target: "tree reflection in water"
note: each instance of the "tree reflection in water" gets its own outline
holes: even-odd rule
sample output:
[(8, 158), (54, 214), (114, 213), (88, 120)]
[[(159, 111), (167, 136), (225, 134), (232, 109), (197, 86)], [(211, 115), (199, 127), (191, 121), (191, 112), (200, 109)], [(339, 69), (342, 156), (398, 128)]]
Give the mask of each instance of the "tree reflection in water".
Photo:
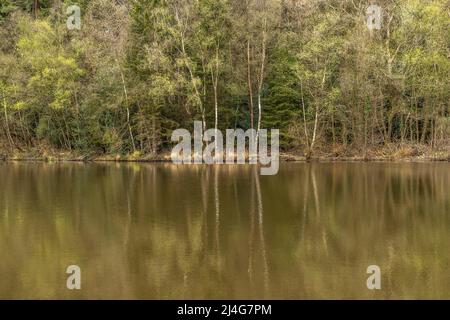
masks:
[[(450, 199), (448, 191), (450, 172), (448, 163), (413, 164), (347, 163), (317, 164), (282, 164), (278, 176), (262, 177), (255, 166), (176, 166), (169, 164), (96, 164), (4, 163), (0, 168), (0, 298), (115, 298), (181, 299), (222, 298), (238, 299), (395, 298), (449, 298), (449, 288)], [(375, 292), (366, 289), (366, 268), (374, 263), (382, 269), (383, 290)], [(73, 264), (82, 268), (82, 291), (66, 290), (66, 267)]]

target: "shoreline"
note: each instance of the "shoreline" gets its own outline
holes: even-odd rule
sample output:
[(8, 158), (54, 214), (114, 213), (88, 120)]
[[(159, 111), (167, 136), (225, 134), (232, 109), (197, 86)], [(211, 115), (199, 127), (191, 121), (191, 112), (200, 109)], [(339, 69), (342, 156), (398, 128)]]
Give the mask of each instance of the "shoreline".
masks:
[[(79, 155), (68, 153), (59, 153), (50, 155), (40, 155), (20, 154), (12, 156), (0, 156), (0, 162), (45, 162), (49, 163), (56, 162), (98, 163), (172, 163), (169, 153), (163, 153), (156, 155), (146, 155), (142, 156), (130, 155), (99, 155), (95, 156)], [(297, 162), (310, 163), (319, 162), (370, 162), (403, 163), (420, 162), (424, 163), (439, 162), (450, 162), (450, 155), (441, 153), (416, 155), (414, 156), (406, 155), (402, 156), (394, 155), (386, 155), (382, 156), (378, 155), (368, 156), (342, 156), (316, 155), (309, 158), (303, 155), (296, 153), (282, 152), (280, 155), (280, 162), (284, 163)]]
[[(280, 162), (450, 162), (450, 144), (432, 147), (428, 145), (391, 143), (386, 145), (370, 147), (364, 150), (356, 145), (351, 146), (337, 145), (326, 145), (317, 147), (309, 158), (303, 149), (292, 149), (288, 151), (280, 151)], [(101, 154), (68, 150), (54, 149), (44, 145), (23, 149), (9, 150), (4, 145), (0, 147), (0, 161), (45, 162), (81, 162), (85, 163), (94, 162), (114, 162), (147, 163), (171, 163), (171, 149), (165, 149), (155, 154), (146, 154), (139, 151), (130, 154), (110, 153)]]

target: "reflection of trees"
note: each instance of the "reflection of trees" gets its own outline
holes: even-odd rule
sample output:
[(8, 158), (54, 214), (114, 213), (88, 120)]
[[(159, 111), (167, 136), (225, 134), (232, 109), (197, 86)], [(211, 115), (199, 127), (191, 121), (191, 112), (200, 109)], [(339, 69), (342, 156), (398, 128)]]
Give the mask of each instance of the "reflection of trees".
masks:
[(254, 202), (255, 197), (254, 192), (255, 194), (255, 184), (251, 183), (250, 190), (251, 191), (250, 196), (250, 207), (249, 211), (250, 219), (250, 228), (248, 245), (249, 249), (248, 248), (249, 253), (248, 258), (248, 270), (250, 286), (253, 287), (254, 282), (253, 281), (254, 277), (253, 275), (254, 271), (253, 267), (254, 251), (254, 243), (255, 221), (255, 200)]
[[(304, 164), (284, 165), (278, 176), (262, 179), (253, 167), (144, 165), (12, 164), (0, 165), (0, 298), (242, 298), (372, 298), (371, 293), (364, 288), (367, 266), (374, 263), (380, 265), (384, 276), (382, 298), (448, 298), (448, 285), (450, 206), (448, 191), (450, 172), (447, 164)], [(83, 274), (83, 291), (69, 293), (65, 288), (65, 268), (71, 264), (80, 264)]]
[(261, 250), (262, 254), (262, 258), (264, 271), (264, 287), (266, 296), (269, 292), (269, 271), (267, 259), (266, 248), (264, 234), (264, 218), (263, 214), (264, 214), (263, 202), (260, 183), (260, 177), (258, 172), (254, 169), (253, 173), (255, 180), (257, 198), (258, 218), (258, 225), (260, 245)]
[(220, 210), (219, 189), (219, 168), (215, 166), (214, 171), (214, 192), (215, 214), (215, 230), (216, 248), (217, 266), (220, 271), (221, 266), (220, 261)]
[[(257, 292), (258, 283), (262, 282), (263, 286), (263, 297), (268, 297), (270, 291), (269, 282), (269, 267), (264, 232), (264, 210), (260, 179), (258, 168), (255, 166), (251, 172), (252, 178), (250, 189), (250, 194), (249, 215), (250, 219), (249, 224), (250, 225), (248, 247), (248, 268), (249, 284), (251, 288)], [(258, 270), (254, 267), (262, 265), (262, 276), (258, 276)], [(258, 235), (255, 240), (255, 226), (256, 224)], [(255, 253), (258, 249), (260, 252), (260, 257)], [(257, 215), (255, 209), (257, 207)]]
[[(288, 202), (295, 206), (299, 198), (296, 194), (302, 195), (303, 203), (299, 205), (301, 221), (299, 227), (299, 238), (291, 268), (287, 272), (297, 273), (298, 287), (307, 288), (300, 293), (293, 291), (285, 295), (300, 298), (326, 297), (331, 298), (371, 298), (371, 292), (356, 284), (364, 284), (366, 276), (364, 269), (370, 264), (376, 263), (381, 266), (384, 277), (384, 289), (379, 298), (430, 297), (442, 297), (446, 295), (444, 286), (438, 279), (444, 280), (445, 269), (444, 264), (450, 262), (446, 243), (450, 238), (443, 230), (444, 224), (448, 228), (450, 221), (445, 209), (450, 203), (442, 184), (450, 182), (450, 175), (445, 166), (425, 164), (322, 164), (304, 165), (303, 169), (296, 167), (295, 172), (286, 173), (289, 178), (291, 190), (296, 190), (298, 194), (290, 191)], [(304, 175), (303, 179), (293, 178)], [(278, 280), (273, 278), (272, 284)], [(311, 175), (311, 181), (306, 177)]]
[(130, 196), (128, 192), (127, 193), (127, 218), (125, 226), (124, 238), (123, 242), (125, 247), (127, 246), (129, 239), (130, 232), (131, 216), (131, 209)]

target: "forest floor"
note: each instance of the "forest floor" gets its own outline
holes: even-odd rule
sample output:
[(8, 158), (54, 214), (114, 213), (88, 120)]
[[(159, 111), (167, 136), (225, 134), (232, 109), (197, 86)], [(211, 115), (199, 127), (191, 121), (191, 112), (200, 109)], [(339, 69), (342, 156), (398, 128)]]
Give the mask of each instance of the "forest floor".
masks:
[[(310, 157), (306, 157), (304, 152), (300, 150), (280, 151), (280, 160), (285, 162), (302, 161), (398, 161), (406, 162), (427, 161), (450, 161), (450, 145), (439, 147), (432, 147), (427, 145), (392, 144), (385, 146), (367, 148), (365, 152), (354, 147), (345, 147), (341, 145), (333, 147), (329, 146), (318, 147)], [(13, 151), (0, 147), (0, 160), (8, 161), (41, 161), (56, 162), (60, 161), (97, 162), (105, 161), (112, 162), (171, 162), (170, 151), (163, 151), (156, 154), (150, 154), (146, 155), (138, 152), (128, 155), (121, 155), (109, 154), (105, 155), (91, 154), (82, 154), (78, 152), (55, 150), (45, 147), (38, 147), (23, 151), (17, 150)]]

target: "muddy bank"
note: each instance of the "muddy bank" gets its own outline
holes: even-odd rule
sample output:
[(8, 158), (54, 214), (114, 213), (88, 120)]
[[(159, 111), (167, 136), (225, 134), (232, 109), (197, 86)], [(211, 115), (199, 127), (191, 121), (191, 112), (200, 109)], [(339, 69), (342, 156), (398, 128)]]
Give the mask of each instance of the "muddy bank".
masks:
[[(307, 157), (304, 152), (298, 150), (286, 151), (280, 152), (280, 161), (292, 161), (450, 161), (450, 146), (439, 148), (432, 148), (428, 146), (404, 145), (391, 145), (374, 149), (369, 149), (364, 152), (343, 148), (344, 147), (325, 148), (316, 151)], [(170, 150), (162, 151), (156, 154), (142, 154), (138, 152), (126, 155), (120, 154), (86, 154), (70, 151), (32, 149), (25, 151), (0, 151), (0, 161), (49, 161), (47, 162), (60, 161), (93, 162), (171, 162), (170, 154)]]

